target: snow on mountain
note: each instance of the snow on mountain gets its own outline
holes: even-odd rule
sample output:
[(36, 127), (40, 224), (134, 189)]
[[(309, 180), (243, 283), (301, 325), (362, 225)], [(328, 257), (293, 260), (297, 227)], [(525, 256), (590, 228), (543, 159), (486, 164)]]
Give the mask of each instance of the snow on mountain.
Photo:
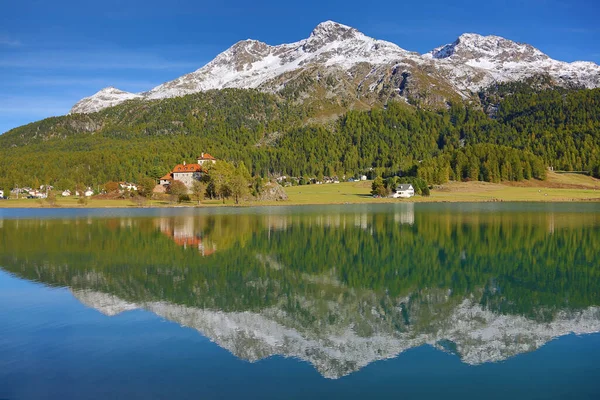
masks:
[(514, 42), (498, 36), (483, 36), (471, 33), (462, 34), (455, 42), (436, 48), (422, 57), (436, 61), (438, 65), (454, 70), (454, 77), (461, 76), (465, 66), (484, 71), (489, 74), (482, 82), (466, 82), (466, 86), (471, 90), (477, 91), (495, 81), (517, 81), (538, 74), (545, 74), (549, 75), (563, 85), (579, 86), (587, 88), (600, 87), (600, 66), (590, 62), (576, 62), (570, 63), (554, 60), (536, 48), (528, 44)]
[(312, 64), (348, 69), (357, 64), (363, 62), (375, 65), (383, 64), (408, 57), (411, 54), (392, 43), (373, 39), (348, 26), (329, 21), (317, 25), (309, 38), (295, 43), (272, 46), (253, 40), (240, 41), (205, 66), (194, 72), (159, 86), (147, 92), (146, 96), (151, 99), (174, 97), (206, 90), (228, 88), (257, 88), (264, 83), (285, 73), (307, 67)]
[(113, 295), (89, 290), (81, 290), (79, 291), (72, 291), (73, 296), (79, 300), (83, 304), (98, 311), (107, 316), (114, 316), (126, 311), (132, 311), (140, 307), (136, 304), (127, 302)]
[(76, 103), (71, 110), (70, 113), (90, 113), (99, 111), (105, 108), (111, 107), (131, 99), (142, 98), (142, 95), (123, 91), (113, 87), (108, 87), (103, 89), (91, 96), (83, 99)]
[[(400, 330), (391, 329), (386, 316), (373, 308), (369, 316), (372, 332), (369, 336), (359, 335), (353, 328), (355, 321), (344, 319), (347, 311), (340, 303), (330, 304), (331, 311), (338, 317), (331, 320), (346, 322), (320, 325), (318, 330), (298, 325), (295, 317), (276, 307), (254, 312), (228, 312), (190, 307), (162, 302), (148, 302), (137, 305), (121, 300), (112, 295), (88, 290), (73, 293), (87, 305), (109, 316), (138, 307), (181, 325), (192, 328), (238, 357), (253, 362), (275, 355), (297, 358), (311, 363), (324, 377), (335, 379), (356, 371), (375, 361), (392, 358), (409, 349), (429, 344), (443, 351), (451, 351), (460, 357), (463, 362), (472, 365), (501, 361), (522, 353), (533, 351), (555, 338), (570, 334), (586, 334), (600, 332), (600, 307), (591, 307), (577, 311), (559, 311), (550, 322), (540, 322), (517, 315), (501, 314), (485, 309), (474, 298), (467, 298), (443, 314), (438, 314), (435, 319), (425, 324), (419, 322), (418, 314), (411, 317), (411, 324)], [(435, 302), (445, 303), (448, 299), (443, 296)]]
[[(538, 74), (549, 74), (559, 85), (591, 88), (600, 87), (600, 66), (590, 62), (579, 62), (567, 63), (552, 59), (531, 45), (518, 43), (496, 36), (485, 36), (469, 33), (461, 35), (457, 40), (423, 55), (407, 51), (392, 43), (371, 38), (351, 27), (331, 21), (327, 21), (318, 25), (307, 38), (294, 43), (272, 46), (262, 42), (249, 39), (236, 43), (202, 68), (140, 94), (124, 92), (114, 88), (107, 88), (77, 103), (71, 113), (84, 113), (95, 112), (133, 98), (154, 99), (170, 98), (213, 89), (234, 88), (256, 88), (263, 91), (276, 92), (282, 89), (300, 72), (316, 67), (328, 71), (341, 71), (338, 77), (350, 76), (349, 85), (354, 87), (342, 93), (360, 93), (364, 95), (363, 88), (370, 92), (377, 92), (386, 87), (401, 96), (417, 95), (421, 92), (428, 96), (437, 96), (443, 101), (448, 94), (447, 88), (456, 95), (465, 98), (497, 81), (516, 81)], [(406, 88), (407, 77), (411, 77), (413, 87)], [(378, 93), (386, 98), (390, 93)], [(429, 79), (418, 79), (425, 76)]]

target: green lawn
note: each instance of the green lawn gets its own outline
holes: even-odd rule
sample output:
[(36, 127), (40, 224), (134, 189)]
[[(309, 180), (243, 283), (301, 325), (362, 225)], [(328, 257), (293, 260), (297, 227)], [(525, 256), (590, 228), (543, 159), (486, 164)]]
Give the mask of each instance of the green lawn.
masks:
[[(288, 187), (284, 189), (289, 197), (289, 201), (267, 202), (244, 201), (241, 205), (245, 206), (260, 205), (340, 204), (349, 203), (423, 202), (466, 202), (501, 201), (600, 201), (600, 180), (573, 174), (551, 174), (546, 182), (534, 181), (515, 184), (498, 184), (479, 182), (451, 182), (434, 189), (429, 197), (416, 196), (410, 199), (374, 198), (370, 195), (371, 181), (355, 182), (344, 182), (336, 184), (311, 185)], [(85, 207), (92, 208), (115, 207), (151, 207), (196, 206), (196, 202), (187, 202), (180, 204), (175, 204), (165, 200), (152, 200), (140, 204), (130, 200), (111, 200), (90, 198), (87, 205), (80, 205), (77, 199), (72, 197), (65, 198), (57, 197), (56, 207)], [(46, 201), (33, 199), (0, 200), (0, 208), (20, 207), (33, 208), (51, 207)], [(218, 200), (207, 200), (202, 202), (202, 206), (234, 206), (232, 199), (224, 203)]]

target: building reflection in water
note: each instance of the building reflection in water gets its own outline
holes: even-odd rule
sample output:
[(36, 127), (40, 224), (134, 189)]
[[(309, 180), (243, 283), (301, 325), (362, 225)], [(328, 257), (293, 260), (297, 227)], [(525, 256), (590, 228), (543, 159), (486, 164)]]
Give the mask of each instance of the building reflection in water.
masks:
[(160, 231), (165, 235), (169, 237), (179, 246), (186, 248), (196, 248), (202, 256), (209, 256), (215, 253), (217, 249), (217, 244), (204, 237), (203, 227), (198, 219), (191, 217), (184, 217), (182, 218), (159, 218), (155, 220), (155, 224)]

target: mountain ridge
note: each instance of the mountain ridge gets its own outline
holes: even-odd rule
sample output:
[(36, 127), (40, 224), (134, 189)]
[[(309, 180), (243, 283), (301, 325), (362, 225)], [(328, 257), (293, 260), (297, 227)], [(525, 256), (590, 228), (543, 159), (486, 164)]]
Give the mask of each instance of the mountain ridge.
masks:
[(142, 93), (131, 93), (109, 87), (81, 100), (73, 106), (70, 113), (91, 113), (134, 99), (149, 100), (176, 97), (208, 90), (229, 88), (254, 89), (272, 93), (281, 93), (289, 86), (295, 87), (299, 79), (311, 78), (311, 83), (296, 100), (300, 102), (316, 96), (320, 88), (326, 99), (340, 98), (365, 101), (369, 105), (386, 102), (389, 98), (398, 97), (407, 101), (416, 100), (438, 107), (454, 99), (469, 100), (476, 92), (497, 82), (516, 81), (536, 75), (549, 75), (558, 86), (589, 88), (600, 87), (600, 66), (594, 63), (579, 61), (569, 63), (555, 60), (529, 44), (519, 43), (494, 35), (485, 36), (466, 32), (453, 42), (436, 48), (422, 55), (406, 50), (391, 42), (372, 38), (352, 27), (332, 21), (325, 21), (315, 27), (308, 38), (287, 44), (273, 45), (251, 39), (239, 41), (199, 69)]
[[(450, 306), (446, 316), (437, 315), (438, 319), (422, 326), (417, 322), (425, 316), (416, 315), (416, 325), (408, 325), (405, 331), (393, 331), (387, 326), (386, 316), (373, 311), (368, 320), (373, 324), (373, 333), (366, 337), (356, 333), (353, 328), (342, 323), (330, 325), (317, 332), (295, 324), (286, 311), (276, 307), (255, 311), (233, 312), (184, 306), (163, 301), (132, 303), (113, 295), (87, 289), (81, 290), (71, 290), (73, 296), (83, 304), (109, 317), (131, 310), (142, 309), (180, 325), (194, 329), (222, 348), (226, 349), (238, 358), (253, 362), (276, 355), (301, 359), (311, 364), (324, 378), (337, 379), (357, 371), (376, 361), (393, 358), (410, 349), (426, 345), (454, 354), (465, 364), (476, 365), (503, 361), (521, 354), (534, 351), (555, 339), (570, 334), (582, 335), (600, 332), (600, 308), (592, 306), (582, 310), (572, 311), (560, 310), (552, 321), (542, 322), (517, 315), (506, 315), (488, 310), (472, 298), (466, 298), (457, 304), (451, 304), (446, 296), (431, 296), (435, 300), (429, 306), (441, 310), (444, 304)], [(330, 304), (331, 309), (338, 315), (337, 321), (344, 321), (343, 315), (346, 310), (338, 304)], [(398, 310), (409, 304), (409, 300), (399, 305)], [(444, 344), (452, 343), (455, 349), (450, 350)], [(413, 312), (420, 314), (428, 314), (417, 308)], [(309, 304), (308, 299), (301, 299), (304, 303)]]

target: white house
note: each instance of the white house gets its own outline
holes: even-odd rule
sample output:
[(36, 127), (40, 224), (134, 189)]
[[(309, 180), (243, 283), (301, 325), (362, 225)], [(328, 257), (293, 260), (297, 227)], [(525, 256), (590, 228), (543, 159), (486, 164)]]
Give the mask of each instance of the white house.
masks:
[(159, 184), (165, 187), (169, 186), (173, 182), (171, 181), (177, 180), (183, 182), (188, 189), (191, 189), (194, 181), (199, 181), (202, 177), (204, 173), (204, 170), (200, 164), (188, 164), (184, 161), (183, 164), (179, 164), (174, 167), (172, 171), (159, 179)]
[(138, 190), (137, 185), (133, 183), (123, 182), (119, 182), (119, 185), (121, 189), (126, 190), (124, 189), (131, 191), (136, 191)]
[(392, 195), (393, 198), (409, 198), (414, 196), (415, 192), (413, 186), (410, 184), (401, 184), (396, 187), (396, 191)]
[(361, 175), (360, 179), (361, 181), (365, 181), (367, 180), (367, 176), (365, 175)]
[(206, 163), (210, 163), (215, 164), (217, 159), (208, 153), (201, 153), (200, 157), (197, 158), (197, 160), (198, 164), (202, 166), (203, 165)]
[(4, 197), (4, 191), (2, 190), (0, 190), (0, 198), (3, 197)]
[(178, 180), (184, 183), (187, 188), (191, 189), (194, 181), (200, 180), (203, 174), (203, 170), (201, 164), (187, 164), (185, 163), (178, 165), (173, 169), (172, 174), (173, 180)]
[(68, 190), (64, 190), (62, 193), (63, 198), (64, 197), (68, 197), (71, 196), (71, 191), (67, 189)]
[(93, 195), (95, 193), (89, 188), (84, 192), (84, 196), (87, 197), (89, 197)]

